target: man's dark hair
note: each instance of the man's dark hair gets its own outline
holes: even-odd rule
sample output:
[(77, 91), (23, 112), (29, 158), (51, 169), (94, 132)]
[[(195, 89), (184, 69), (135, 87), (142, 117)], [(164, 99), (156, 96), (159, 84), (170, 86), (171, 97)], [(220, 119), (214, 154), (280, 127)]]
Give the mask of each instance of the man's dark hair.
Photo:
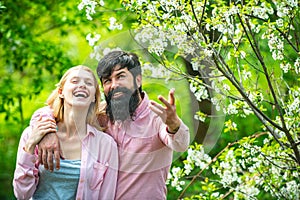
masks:
[[(126, 68), (130, 71), (134, 78), (135, 79), (137, 75), (141, 75), (141, 66), (138, 57), (135, 53), (120, 51), (112, 51), (107, 54), (99, 61), (97, 69), (97, 74), (102, 84), (102, 78), (106, 78), (111, 76), (112, 73), (115, 69), (117, 67), (120, 69)], [(138, 89), (141, 94), (142, 91), (142, 87), (141, 85)]]

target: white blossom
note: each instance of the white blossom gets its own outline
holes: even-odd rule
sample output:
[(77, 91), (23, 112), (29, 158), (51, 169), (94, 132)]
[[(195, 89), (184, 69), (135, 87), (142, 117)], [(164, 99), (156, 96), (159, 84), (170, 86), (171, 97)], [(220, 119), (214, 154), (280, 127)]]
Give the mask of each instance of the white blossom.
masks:
[(277, 4), (277, 14), (279, 17), (283, 17), (288, 16), (290, 9), (290, 8), (286, 6), (283, 2), (279, 3), (280, 4), (276, 3), (275, 2), (275, 6)]
[(78, 6), (78, 9), (81, 10), (85, 8), (86, 16), (88, 20), (93, 20), (92, 16), (90, 16), (96, 13), (95, 9), (97, 5), (104, 6), (104, 2), (105, 1), (101, 0), (97, 2), (98, 1), (88, 0), (82, 0)]
[[(150, 53), (154, 53), (159, 56), (161, 56), (165, 50), (165, 49), (167, 46), (168, 45), (166, 41), (163, 38), (165, 37), (156, 37), (158, 38), (153, 38), (150, 42), (148, 49)], [(159, 33), (158, 35), (160, 35)]]
[(119, 29), (117, 30), (122, 30), (123, 26), (122, 24), (117, 23), (117, 22), (116, 18), (112, 17), (111, 16), (109, 20), (110, 22), (109, 29), (112, 30)]
[(246, 57), (246, 52), (242, 51), (240, 51), (240, 55), (241, 59), (245, 59)]
[(286, 112), (290, 115), (292, 115), (293, 112), (298, 112), (300, 108), (300, 101), (299, 97), (295, 98), (294, 98), (291, 104), (288, 105), (288, 112)]
[(198, 85), (196, 86), (191, 83), (190, 85), (190, 89), (194, 94), (197, 100), (200, 101), (201, 101), (208, 98), (209, 96), (207, 91), (205, 87), (201, 85)]
[(226, 113), (230, 115), (234, 115), (238, 113), (238, 111), (235, 105), (231, 103), (230, 103), (227, 108), (227, 112)]
[(199, 62), (195, 61), (192, 61), (191, 64), (194, 71), (198, 71), (200, 68)]
[(283, 25), (283, 20), (282, 19), (278, 19), (277, 18), (276, 23), (278, 27), (283, 27), (284, 23)]
[(267, 36), (268, 40), (268, 45), (272, 53), (272, 56), (274, 60), (283, 60), (284, 56), (283, 57), (284, 45), (283, 39), (277, 36), (273, 33), (272, 33)]
[(283, 64), (285, 63), (281, 63), (280, 66), (280, 67), (283, 71), (284, 73), (288, 73), (288, 72), (291, 68), (291, 64), (289, 63)]
[(164, 8), (162, 9), (169, 13), (175, 11), (173, 10), (177, 10), (179, 6), (179, 4), (177, 0), (160, 0), (161, 7)]
[(156, 66), (152, 65), (154, 64), (148, 63), (146, 63), (142, 65), (142, 68), (143, 74), (147, 72), (146, 71), (151, 73), (150, 77), (161, 78), (166, 78), (171, 76), (170, 70), (169, 72), (164, 66), (160, 64)]
[(223, 90), (226, 91), (230, 91), (230, 86), (228, 84), (224, 84), (223, 86)]
[(213, 51), (209, 49), (204, 49), (204, 53), (206, 57), (212, 57), (213, 53)]
[(299, 74), (300, 72), (300, 57), (298, 57), (295, 62), (294, 65), (295, 70), (296, 74)]
[(101, 35), (99, 34), (95, 34), (93, 38), (91, 33), (89, 33), (86, 37), (86, 39), (89, 43), (90, 46), (94, 46), (95, 43), (100, 39)]
[(243, 71), (242, 69), (242, 76), (243, 80), (249, 80), (247, 79), (251, 78), (252, 75), (251, 72), (244, 69)]
[(93, 47), (93, 51), (90, 55), (90, 58), (95, 59), (98, 61), (100, 61), (101, 57), (100, 50), (101, 50), (101, 46), (100, 45), (96, 45)]
[(262, 4), (261, 2), (261, 5), (253, 7), (252, 9), (253, 15), (264, 19), (267, 20), (269, 18), (269, 14), (273, 14), (274, 13), (274, 9), (273, 11), (272, 7), (267, 7), (264, 1)]
[(136, 1), (138, 5), (138, 6), (142, 6), (145, 2), (146, 5), (148, 2), (148, 0), (138, 0)]
[(185, 168), (184, 173), (187, 175), (189, 175), (193, 169), (192, 165), (188, 163), (189, 164), (185, 164), (184, 166), (184, 170)]

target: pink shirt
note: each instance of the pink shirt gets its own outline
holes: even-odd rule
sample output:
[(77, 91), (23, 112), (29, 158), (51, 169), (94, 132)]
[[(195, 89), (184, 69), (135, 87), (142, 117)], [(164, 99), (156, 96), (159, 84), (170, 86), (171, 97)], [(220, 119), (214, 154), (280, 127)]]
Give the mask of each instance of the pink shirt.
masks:
[[(116, 199), (119, 200), (161, 200), (166, 199), (167, 188), (165, 184), (172, 160), (173, 151), (183, 152), (188, 148), (190, 137), (188, 128), (182, 121), (178, 131), (174, 134), (168, 133), (165, 125), (157, 114), (150, 110), (149, 105), (149, 99), (146, 93), (144, 93), (144, 98), (136, 111), (136, 115), (134, 121), (130, 120), (123, 122), (117, 122), (113, 125), (110, 123), (108, 124), (109, 128), (107, 132), (116, 140), (119, 154), (119, 169), (117, 185)], [(34, 114), (49, 115), (50, 111), (45, 108), (38, 109)]]
[[(109, 136), (89, 125), (87, 125), (87, 134), (82, 142), (81, 159), (81, 164), (79, 182), (77, 189), (76, 199), (85, 199), (89, 200), (98, 199), (111, 200), (115, 199), (116, 186), (117, 182), (118, 162), (118, 154), (115, 141)], [(15, 196), (19, 199), (29, 199), (34, 193), (39, 182), (39, 176), (38, 171), (39, 163), (37, 157), (37, 151), (33, 155), (24, 151), (24, 148), (26, 141), (31, 133), (31, 127), (27, 127), (22, 134), (19, 145), (17, 157), (16, 170), (15, 170), (13, 183)], [(49, 109), (43, 109), (48, 112), (49, 112)]]
[(162, 121), (161, 118), (149, 108), (149, 100), (147, 95), (145, 92), (143, 100), (137, 109), (134, 121), (130, 120), (123, 122), (117, 122), (113, 125), (109, 124), (108, 132), (117, 142), (119, 154), (119, 173), (118, 178), (116, 199), (119, 200), (142, 200), (140, 199), (159, 200), (166, 199), (166, 195), (167, 189), (165, 184), (172, 160), (173, 150), (181, 152), (187, 150), (189, 143), (189, 130), (186, 125), (182, 122), (178, 131), (174, 134), (167, 133), (166, 126)]

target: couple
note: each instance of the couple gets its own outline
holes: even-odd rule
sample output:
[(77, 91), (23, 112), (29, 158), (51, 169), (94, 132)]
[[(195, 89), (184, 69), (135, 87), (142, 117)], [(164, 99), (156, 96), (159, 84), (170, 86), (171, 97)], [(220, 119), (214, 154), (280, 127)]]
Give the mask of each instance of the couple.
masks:
[[(147, 94), (142, 91), (142, 82), (141, 67), (138, 58), (135, 54), (121, 51), (113, 51), (103, 57), (98, 65), (97, 72), (102, 84), (107, 104), (105, 108), (106, 115), (95, 115), (100, 123), (106, 125), (105, 132), (113, 138), (117, 145), (118, 151), (118, 158), (114, 157), (109, 160), (106, 155), (100, 155), (106, 158), (96, 159), (94, 154), (98, 154), (97, 150), (101, 152), (105, 149), (104, 154), (110, 152), (111, 158), (114, 154), (114, 144), (110, 141), (104, 144), (99, 141), (96, 151), (94, 147), (86, 146), (83, 139), (81, 148), (90, 148), (85, 150), (92, 155), (88, 158), (87, 162), (93, 162), (89, 159), (95, 160), (107, 167), (106, 171), (101, 174), (102, 182), (98, 189), (100, 193), (98, 197), (88, 196), (92, 186), (84, 182), (89, 177), (83, 174), (83, 186), (80, 186), (82, 169), (80, 172), (80, 180), (77, 188), (73, 189), (77, 192), (77, 197), (87, 199), (166, 199), (166, 187), (165, 183), (172, 160), (172, 151), (185, 151), (189, 143), (189, 133), (188, 129), (179, 118), (176, 113), (176, 109), (174, 95), (174, 89), (170, 91), (168, 101), (159, 95), (159, 99), (165, 106), (160, 105), (154, 102), (149, 100)], [(38, 123), (43, 124), (37, 127), (44, 127), (43, 135), (49, 132), (57, 132), (54, 130), (55, 124), (50, 123), (44, 118), (40, 120), (38, 116), (54, 116), (57, 122), (57, 113), (50, 104), (49, 106), (41, 109), (34, 114), (36, 121), (32, 127), (36, 127)], [(55, 153), (56, 164), (60, 164), (60, 170), (48, 174), (54, 174), (62, 170), (63, 162), (70, 159), (66, 157), (64, 150), (63, 144), (60, 139), (60, 130), (59, 121), (57, 134), (64, 159), (59, 159)], [(42, 162), (45, 166), (49, 163), (51, 169), (52, 155), (52, 149), (45, 156), (46, 150), (39, 146), (39, 151), (43, 150)], [(118, 166), (117, 185), (108, 182), (113, 181), (116, 163)], [(17, 185), (22, 185), (19, 181), (23, 179), (15, 175), (14, 183), (16, 192)], [(76, 91), (71, 94), (80, 98), (84, 98), (89, 95), (78, 93), (76, 96)], [(85, 157), (81, 153), (81, 169)], [(81, 117), (85, 116), (83, 111), (79, 111)], [(69, 184), (67, 177), (60, 178), (64, 180)], [(18, 157), (17, 164), (17, 171), (20, 162)], [(20, 150), (27, 151), (22, 145)], [(112, 190), (113, 186), (116, 190), (116, 195)], [(107, 181), (110, 188), (105, 187)], [(102, 133), (96, 136), (102, 138)], [(55, 136), (50, 135), (54, 141)], [(101, 109), (96, 112), (101, 114)], [(34, 157), (37, 158), (37, 151)], [(37, 180), (34, 185), (38, 185)], [(78, 194), (81, 191), (83, 195)], [(36, 167), (33, 171), (37, 171)], [(85, 169), (90, 173), (89, 169)], [(64, 120), (65, 123), (69, 122)]]

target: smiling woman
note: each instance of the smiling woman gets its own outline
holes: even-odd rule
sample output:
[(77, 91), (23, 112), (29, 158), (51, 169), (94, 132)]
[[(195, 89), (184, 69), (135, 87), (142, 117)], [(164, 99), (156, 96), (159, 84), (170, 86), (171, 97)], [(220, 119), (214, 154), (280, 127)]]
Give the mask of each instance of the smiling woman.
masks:
[[(27, 127), (22, 134), (18, 149), (17, 162), (13, 183), (15, 196), (19, 199), (90, 199), (114, 199), (116, 188), (118, 161), (118, 154), (115, 141), (109, 136), (101, 131), (96, 118), (96, 114), (100, 100), (100, 92), (98, 83), (94, 74), (88, 67), (80, 65), (69, 69), (63, 76), (58, 84), (56, 89), (52, 92), (47, 101), (48, 108), (53, 114), (50, 118), (42, 115), (37, 117), (34, 125)], [(60, 161), (60, 170), (50, 173), (47, 171), (37, 158), (39, 149), (37, 145), (44, 136), (49, 133), (56, 133), (58, 139), (60, 144), (63, 157)], [(64, 184), (67, 180), (68, 184)]]
[[(57, 121), (62, 121), (64, 112), (63, 106), (67, 106), (68, 104), (72, 105), (73, 101), (74, 101), (73, 96), (90, 96), (92, 99), (89, 105), (94, 108), (92, 108), (90, 113), (88, 113), (87, 122), (95, 126), (99, 125), (95, 121), (95, 116), (96, 108), (98, 107), (100, 99), (100, 93), (99, 86), (95, 77), (91, 69), (85, 66), (79, 65), (68, 70), (63, 76), (58, 84), (56, 85), (57, 87), (52, 93), (47, 100), (47, 104), (51, 106), (52, 104), (53, 113)], [(88, 95), (93, 87), (95, 90), (93, 95)], [(69, 89), (71, 91), (68, 93)], [(64, 103), (69, 103), (65, 105)]]
[(63, 90), (60, 86), (59, 91), (59, 97), (64, 100), (65, 105), (63, 106), (72, 106), (76, 107), (80, 106), (87, 107), (87, 105), (91, 105), (92, 102), (95, 102), (95, 97), (96, 91), (98, 91), (97, 95), (99, 95), (99, 87), (95, 79), (91, 76), (91, 72), (79, 68), (78, 70), (74, 70), (71, 72), (66, 80), (64, 87), (63, 85)]

